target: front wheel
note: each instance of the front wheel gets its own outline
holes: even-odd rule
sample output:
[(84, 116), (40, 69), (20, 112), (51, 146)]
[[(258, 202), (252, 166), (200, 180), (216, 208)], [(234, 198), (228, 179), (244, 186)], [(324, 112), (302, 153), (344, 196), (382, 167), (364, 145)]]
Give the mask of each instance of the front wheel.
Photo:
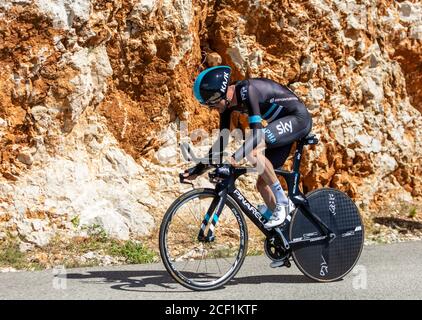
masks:
[[(363, 247), (364, 239), (364, 229), (358, 209), (352, 200), (345, 194), (339, 190), (328, 188), (323, 188), (314, 191), (306, 195), (310, 208), (311, 212), (320, 218), (336, 236), (331, 242), (327, 240), (308, 242), (304, 242), (298, 247), (292, 250), (292, 255), (295, 262), (299, 269), (307, 276), (319, 282), (328, 282), (340, 279), (352, 270), (359, 258)], [(290, 226), (290, 239), (293, 241), (320, 237), (325, 235), (316, 224), (312, 222), (299, 207), (294, 214)]]
[[(228, 195), (221, 213), (217, 220), (214, 210), (219, 197), (214, 189), (193, 189), (178, 198), (170, 207), (164, 216), (160, 229), (159, 238), (160, 254), (165, 267), (175, 280), (185, 287), (194, 290), (211, 290), (222, 286), (235, 276), (243, 263), (247, 249), (247, 226), (240, 209), (233, 199)], [(210, 235), (213, 237), (203, 237)]]

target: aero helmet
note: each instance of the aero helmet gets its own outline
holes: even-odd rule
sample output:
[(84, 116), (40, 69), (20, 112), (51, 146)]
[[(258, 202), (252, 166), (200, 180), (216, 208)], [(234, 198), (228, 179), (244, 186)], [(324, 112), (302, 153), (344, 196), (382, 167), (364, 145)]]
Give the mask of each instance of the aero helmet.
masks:
[(217, 104), (220, 100), (225, 98), (230, 81), (231, 69), (229, 66), (214, 66), (216, 67), (209, 68), (201, 72), (196, 79), (194, 83), (193, 89), (195, 98), (202, 104), (211, 106)]

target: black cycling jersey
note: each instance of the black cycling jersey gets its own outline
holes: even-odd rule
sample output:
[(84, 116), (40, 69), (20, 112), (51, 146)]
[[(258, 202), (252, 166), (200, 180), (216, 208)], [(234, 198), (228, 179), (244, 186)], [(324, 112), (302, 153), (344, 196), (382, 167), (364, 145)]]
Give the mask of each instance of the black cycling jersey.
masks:
[[(312, 121), (307, 109), (297, 96), (287, 87), (279, 84), (271, 80), (262, 78), (254, 78), (235, 82), (235, 92), (238, 104), (227, 109), (220, 115), (220, 130), (230, 129), (230, 119), (232, 111), (238, 111), (249, 114), (249, 123), (252, 133), (244, 143), (241, 148), (232, 155), (236, 161), (240, 161), (260, 143), (264, 138), (268, 149), (287, 145), (307, 134), (311, 128)], [(219, 145), (221, 153), (228, 143), (228, 139), (221, 139), (214, 144), (210, 151), (214, 150)], [(268, 124), (263, 130), (262, 120), (266, 120)]]
[(231, 109), (247, 113), (251, 116), (258, 116), (269, 122), (277, 118), (292, 114), (296, 111), (296, 107), (294, 105), (285, 103), (289, 101), (300, 101), (298, 97), (287, 87), (279, 84), (271, 80), (262, 78), (254, 78), (252, 79), (240, 81), (235, 84), (235, 88), (238, 104), (239, 105)]

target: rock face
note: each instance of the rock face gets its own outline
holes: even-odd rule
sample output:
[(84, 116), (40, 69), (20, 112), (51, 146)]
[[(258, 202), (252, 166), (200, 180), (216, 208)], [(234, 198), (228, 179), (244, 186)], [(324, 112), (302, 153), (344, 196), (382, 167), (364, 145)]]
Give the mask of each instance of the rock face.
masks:
[[(83, 232), (84, 226), (101, 225), (110, 235), (123, 239), (150, 234), (168, 206), (183, 189), (178, 185), (177, 172), (186, 166), (175, 159), (178, 133), (181, 123), (188, 123), (190, 130), (201, 128), (209, 131), (218, 126), (218, 116), (195, 103), (191, 88), (195, 76), (208, 65), (229, 64), (233, 69), (233, 81), (248, 77), (267, 77), (289, 86), (303, 99), (313, 116), (314, 130), (320, 137), (321, 143), (306, 153), (302, 168), (305, 192), (323, 186), (339, 188), (354, 198), (365, 213), (395, 201), (415, 201), (422, 197), (422, 150), (421, 146), (422, 124), (422, 5), (417, 1), (344, 1), (333, 0), (277, 1), (121, 0), (117, 1), (89, 0), (42, 0), (30, 1), (0, 0), (0, 238), (8, 232), (26, 241), (42, 246), (59, 233), (68, 236)], [(250, 195), (254, 193), (252, 177), (240, 182)], [(245, 123), (239, 116), (232, 123)]]

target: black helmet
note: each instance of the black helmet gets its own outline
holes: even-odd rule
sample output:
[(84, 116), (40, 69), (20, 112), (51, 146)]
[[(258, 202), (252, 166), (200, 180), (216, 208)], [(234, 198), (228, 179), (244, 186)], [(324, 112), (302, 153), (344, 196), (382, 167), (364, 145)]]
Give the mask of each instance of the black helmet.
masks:
[(230, 81), (231, 69), (229, 66), (214, 66), (216, 67), (209, 68), (201, 72), (195, 80), (193, 89), (195, 98), (202, 104), (209, 105), (214, 105), (222, 99), (226, 97), (227, 89)]

